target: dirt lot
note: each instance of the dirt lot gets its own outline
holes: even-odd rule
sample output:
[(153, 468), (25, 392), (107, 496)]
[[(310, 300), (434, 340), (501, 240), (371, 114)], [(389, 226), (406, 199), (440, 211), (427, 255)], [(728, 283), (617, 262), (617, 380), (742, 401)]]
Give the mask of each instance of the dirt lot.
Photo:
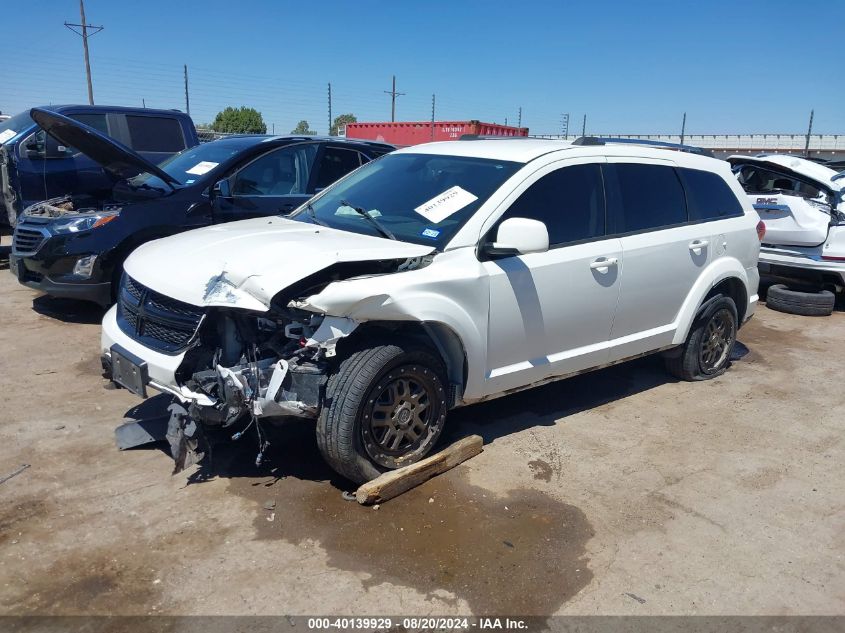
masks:
[(214, 452), (214, 477), (171, 475), (172, 461), (160, 447), (118, 452), (112, 431), (124, 419), (160, 415), (168, 402), (161, 396), (142, 402), (124, 390), (109, 390), (98, 373), (99, 310), (82, 304), (45, 299), (18, 285), (1, 264), (0, 392), (3, 396), (0, 454), (0, 477), (27, 463), (32, 467), (0, 485), (0, 612), (15, 614), (467, 614), (845, 614), (845, 422), (841, 364), (845, 354), (845, 314), (819, 319), (786, 316), (761, 307), (739, 338), (749, 351), (722, 378), (701, 384), (676, 383), (663, 372), (659, 359), (648, 358), (454, 413), (448, 422), (452, 439), (474, 432), (485, 438), (485, 452), (465, 464), (375, 511), (341, 499), (341, 491), (350, 487), (322, 465), (309, 424), (295, 423), (272, 433), (271, 463), (257, 470), (250, 438)]

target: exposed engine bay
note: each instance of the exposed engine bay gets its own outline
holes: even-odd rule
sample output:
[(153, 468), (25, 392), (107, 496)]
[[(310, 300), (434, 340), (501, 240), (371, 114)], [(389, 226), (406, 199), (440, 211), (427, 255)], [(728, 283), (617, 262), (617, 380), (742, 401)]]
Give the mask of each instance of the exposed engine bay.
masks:
[[(262, 315), (232, 310), (213, 310), (204, 317), (194, 340), (176, 374), (178, 382), (214, 404), (206, 405), (193, 404), (204, 424), (227, 427), (246, 417), (277, 417), (282, 416), (315, 417), (317, 413), (319, 390), (327, 369), (327, 360), (335, 350), (322, 335), (317, 339), (313, 338), (325, 319), (321, 316), (288, 310)], [(350, 321), (343, 329), (348, 333), (355, 327)]]
[(27, 216), (50, 218), (55, 218), (68, 215), (90, 215), (102, 213), (118, 213), (121, 209), (121, 205), (114, 202), (105, 202), (93, 196), (84, 195), (74, 196), (67, 195), (44, 201), (31, 206), (24, 210), (23, 214)]

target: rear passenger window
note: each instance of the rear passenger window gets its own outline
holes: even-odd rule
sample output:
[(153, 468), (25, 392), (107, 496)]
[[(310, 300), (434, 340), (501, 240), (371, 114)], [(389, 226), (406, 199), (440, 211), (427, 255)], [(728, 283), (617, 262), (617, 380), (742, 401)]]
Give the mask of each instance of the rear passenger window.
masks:
[(129, 131), (131, 147), (136, 151), (159, 152), (167, 152), (174, 153), (180, 151), (186, 147), (184, 138), (180, 124), (176, 119), (150, 116), (139, 116), (127, 115), (126, 119)]
[(542, 221), (547, 227), (550, 245), (559, 245), (599, 237), (605, 235), (605, 204), (600, 167), (594, 163), (561, 168), (541, 178), (522, 193), (501, 218), (499, 223), (509, 218), (520, 217)]
[(699, 221), (741, 216), (743, 212), (742, 206), (729, 186), (721, 177), (714, 173), (698, 170), (683, 168), (679, 170), (686, 190), (690, 221)]
[(361, 156), (357, 151), (330, 147), (326, 147), (320, 161), (317, 182), (315, 186), (318, 189), (325, 188), (353, 170), (358, 168), (362, 164)]
[(674, 168), (669, 166), (641, 164), (619, 164), (613, 163), (606, 166), (611, 234), (628, 233), (658, 229), (688, 222), (684, 191)]
[(109, 135), (109, 132), (105, 114), (69, 114), (69, 118), (73, 119), (98, 131), (105, 135)]

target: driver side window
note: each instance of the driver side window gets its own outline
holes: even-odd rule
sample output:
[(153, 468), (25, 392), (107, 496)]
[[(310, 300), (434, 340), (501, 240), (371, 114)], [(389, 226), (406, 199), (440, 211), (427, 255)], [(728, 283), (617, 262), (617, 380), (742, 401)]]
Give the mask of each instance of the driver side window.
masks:
[(497, 228), (504, 220), (515, 217), (534, 219), (543, 222), (547, 227), (550, 247), (605, 236), (605, 201), (600, 166), (596, 164), (584, 164), (561, 168), (542, 177), (523, 192), (498, 221), (492, 235), (496, 235)]
[(288, 146), (268, 153), (258, 158), (235, 174), (232, 190), (234, 196), (278, 196), (296, 194), (306, 194), (313, 161), (317, 150), (315, 144)]

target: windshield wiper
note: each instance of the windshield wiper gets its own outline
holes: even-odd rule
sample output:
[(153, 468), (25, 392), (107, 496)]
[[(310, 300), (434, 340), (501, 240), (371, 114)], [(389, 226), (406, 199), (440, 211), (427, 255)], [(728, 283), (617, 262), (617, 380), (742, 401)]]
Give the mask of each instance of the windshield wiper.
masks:
[(306, 210), (308, 211), (309, 215), (315, 224), (326, 227), (327, 225), (318, 219), (315, 211), (314, 211), (312, 203), (308, 202), (306, 206)]
[(340, 200), (341, 204), (350, 208), (370, 222), (382, 236), (393, 240), (397, 240), (397, 237), (389, 230), (380, 223), (376, 218), (372, 216), (366, 211), (363, 208), (354, 206), (345, 200)]

